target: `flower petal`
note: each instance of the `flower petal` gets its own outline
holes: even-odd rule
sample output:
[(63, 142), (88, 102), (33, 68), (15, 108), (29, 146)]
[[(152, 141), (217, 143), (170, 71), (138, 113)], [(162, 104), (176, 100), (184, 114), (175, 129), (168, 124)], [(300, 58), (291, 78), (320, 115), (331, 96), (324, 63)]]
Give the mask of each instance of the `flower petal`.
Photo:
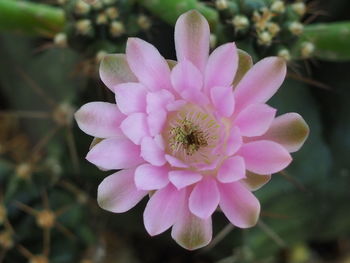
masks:
[(147, 91), (145, 87), (141, 84), (139, 83), (124, 83), (114, 87), (114, 91), (116, 95), (116, 101), (119, 108), (122, 113), (127, 114), (138, 112), (145, 112), (146, 108), (146, 97)]
[(245, 165), (244, 160), (242, 157), (238, 156), (234, 156), (225, 160), (222, 164), (218, 172), (218, 180), (223, 183), (229, 183), (240, 180), (245, 177)]
[(286, 65), (285, 61), (281, 58), (273, 57), (269, 57), (262, 60), (257, 63), (247, 72), (243, 78), (239, 83), (235, 89), (236, 112), (238, 112), (250, 104), (257, 103), (264, 103), (274, 95), (282, 83), (285, 77), (286, 73)]
[(130, 209), (136, 205), (148, 192), (137, 189), (134, 183), (134, 169), (130, 169), (117, 172), (105, 178), (101, 183), (98, 188), (97, 201), (100, 207), (106, 210), (116, 213), (121, 213), (126, 211)]
[(232, 155), (238, 151), (242, 144), (242, 137), (238, 128), (237, 127), (233, 127), (230, 131), (230, 133), (227, 139), (225, 153), (226, 151), (227, 156), (231, 156)]
[(164, 150), (159, 146), (155, 140), (150, 137), (144, 137), (141, 143), (141, 154), (142, 158), (153, 165), (157, 166), (161, 166), (165, 164), (166, 162), (164, 155)]
[(270, 181), (271, 177), (271, 175), (263, 175), (257, 174), (247, 171), (246, 174), (246, 178), (242, 180), (241, 179), (241, 183), (247, 187), (250, 191), (254, 191), (257, 190)]
[(167, 117), (167, 112), (164, 110), (158, 110), (160, 111), (148, 113), (147, 120), (150, 135), (154, 136), (161, 133), (162, 130), (166, 121)]
[(101, 62), (99, 70), (100, 77), (103, 82), (107, 87), (113, 91), (113, 87), (118, 84), (126, 82), (134, 82), (138, 80), (131, 70), (126, 60), (125, 54), (109, 54), (104, 56), (103, 60)]
[(190, 195), (189, 200), (189, 207), (191, 212), (195, 215), (203, 219), (209, 218), (214, 212), (218, 206), (220, 198), (220, 194), (217, 185), (216, 180), (210, 177), (206, 177), (201, 181), (196, 184)]
[(153, 92), (149, 92), (147, 95), (146, 102), (147, 100), (147, 108), (146, 106), (147, 113), (156, 112), (158, 112), (160, 110), (164, 110), (168, 104), (173, 102), (175, 99), (174, 100), (174, 95), (170, 92), (166, 90), (159, 90), (161, 91)]
[(187, 12), (179, 17), (176, 23), (175, 28), (175, 45), (177, 58), (179, 62), (186, 60), (188, 60), (202, 72), (204, 72), (205, 66), (208, 58), (209, 52), (210, 31), (209, 26), (207, 20), (197, 11), (193, 10)]
[(160, 189), (164, 187), (169, 183), (168, 176), (169, 169), (165, 166), (160, 167), (149, 165), (151, 164), (145, 164), (138, 166), (135, 172), (135, 183), (138, 189), (147, 190), (155, 190)]
[(176, 65), (172, 71), (171, 74), (171, 81), (174, 89), (180, 94), (183, 90), (197, 91), (201, 89), (203, 84), (203, 78), (201, 72), (190, 62), (191, 61), (185, 60)]
[(75, 118), (80, 129), (89, 135), (101, 138), (114, 137), (122, 134), (119, 127), (121, 122), (125, 116), (119, 111), (117, 106), (114, 104), (103, 102), (91, 102), (82, 106), (75, 114)]
[(223, 45), (222, 45), (217, 48), (213, 51), (209, 57), (205, 72), (205, 86), (206, 90), (210, 90), (210, 88), (217, 86), (227, 87), (231, 86), (232, 83), (237, 70), (238, 62), (238, 56), (236, 46), (234, 43), (228, 43)]
[(128, 63), (131, 69), (141, 83), (145, 85), (149, 90), (154, 91), (162, 89), (168, 89), (171, 87), (170, 80), (170, 70), (168, 65), (166, 61), (160, 54), (156, 48), (152, 45), (138, 38), (129, 38), (127, 42), (126, 51), (126, 55)]
[(177, 170), (173, 171), (170, 171), (169, 174), (169, 179), (176, 188), (180, 189), (200, 181), (202, 179), (202, 175), (198, 173), (190, 171), (184, 170)]
[(260, 141), (255, 141), (244, 144), (240, 149), (238, 154), (244, 158), (247, 170), (259, 174), (269, 174), (278, 172), (282, 170), (288, 166), (292, 160), (290, 155), (285, 148), (280, 145), (276, 143), (271, 141), (262, 140)]
[(231, 116), (234, 110), (235, 104), (234, 96), (231, 87), (214, 87), (210, 89), (210, 93), (212, 102), (215, 108), (221, 116), (227, 117)]
[(220, 207), (225, 215), (233, 225), (242, 228), (248, 228), (254, 226), (257, 222), (260, 212), (260, 204), (257, 198), (248, 190), (242, 185), (238, 182), (228, 184), (219, 184), (220, 196)]
[(299, 150), (304, 143), (308, 136), (309, 132), (309, 128), (307, 124), (304, 120), (299, 114), (295, 113), (288, 113), (277, 117), (272, 124), (266, 133), (260, 137), (256, 138), (258, 140), (269, 140), (274, 141), (280, 144), (286, 148), (290, 152), (295, 152)]
[(251, 104), (245, 108), (240, 112), (235, 120), (235, 123), (239, 128), (242, 135), (250, 137), (255, 136), (259, 136), (263, 134), (267, 131), (274, 119), (277, 110), (271, 107), (266, 104)]
[(134, 144), (140, 145), (141, 142), (144, 137), (149, 136), (149, 133), (147, 121), (147, 117), (145, 113), (134, 113), (130, 115), (121, 123), (121, 128), (125, 136), (129, 138)]
[(178, 159), (177, 158), (167, 154), (166, 153), (165, 158), (172, 167), (184, 168), (188, 168), (188, 165), (186, 164), (182, 161)]
[(237, 50), (239, 59), (238, 60), (238, 66), (236, 74), (232, 84), (235, 88), (237, 85), (248, 71), (252, 68), (253, 64), (253, 61), (250, 55), (244, 51), (239, 49)]
[(177, 219), (180, 210), (184, 203), (185, 191), (183, 190), (178, 191), (175, 187), (170, 184), (168, 186), (162, 189), (155, 192), (152, 196), (147, 204), (143, 215), (145, 227), (148, 233), (152, 236), (157, 235), (165, 231), (173, 225)]
[[(202, 219), (196, 216), (191, 213), (188, 207), (188, 203), (186, 201), (185, 203), (180, 211), (177, 219), (175, 223), (172, 228), (171, 236), (178, 244), (184, 248), (189, 250), (193, 250), (198, 249), (205, 246), (210, 243), (212, 236), (212, 222), (211, 217), (206, 219)], [(184, 199), (187, 200), (188, 197)]]
[(92, 148), (87, 154), (86, 159), (97, 166), (107, 170), (114, 169), (118, 169), (129, 168), (137, 165), (143, 162), (142, 158), (140, 156), (140, 147), (134, 144), (127, 138), (119, 137), (121, 138), (108, 138), (102, 141)]

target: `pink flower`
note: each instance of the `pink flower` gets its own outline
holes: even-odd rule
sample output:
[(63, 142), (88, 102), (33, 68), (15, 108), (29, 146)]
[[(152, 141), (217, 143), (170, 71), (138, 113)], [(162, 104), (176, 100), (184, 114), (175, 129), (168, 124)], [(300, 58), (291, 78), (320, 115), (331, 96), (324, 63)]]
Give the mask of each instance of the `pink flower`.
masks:
[(188, 249), (195, 249), (208, 245), (212, 236), (211, 216), (219, 207), (233, 225), (244, 229), (256, 225), (260, 211), (260, 203), (251, 192), (268, 182), (272, 174), (280, 171), (288, 166), (292, 159), (289, 153), (296, 151), (303, 145), (308, 133), (308, 127), (302, 117), (295, 113), (288, 113), (275, 118), (276, 110), (265, 103), (279, 88), (285, 78), (286, 66), (282, 59), (275, 57), (265, 58), (253, 66), (249, 55), (237, 49), (234, 43), (228, 43), (216, 48), (209, 57), (209, 26), (204, 17), (194, 10), (179, 17), (175, 27), (175, 43), (178, 62), (165, 60), (154, 46), (138, 38), (129, 38), (125, 54), (108, 55), (103, 61), (100, 68), (101, 79), (116, 95), (116, 104), (101, 102), (91, 102), (81, 107), (75, 116), (79, 126), (87, 134), (103, 139), (90, 150), (86, 157), (88, 161), (105, 170), (122, 169), (104, 179), (98, 189), (98, 202), (101, 207), (115, 213), (125, 212), (134, 206), (149, 193), (150, 197), (144, 212), (144, 223), (149, 235), (157, 235), (172, 227), (171, 235), (180, 245)]

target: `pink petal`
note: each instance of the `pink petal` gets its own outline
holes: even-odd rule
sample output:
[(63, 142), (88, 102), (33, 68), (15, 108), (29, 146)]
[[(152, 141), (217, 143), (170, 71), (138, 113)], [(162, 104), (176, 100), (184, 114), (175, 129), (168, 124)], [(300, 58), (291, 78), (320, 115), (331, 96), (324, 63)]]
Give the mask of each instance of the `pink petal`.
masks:
[(154, 91), (162, 89), (168, 89), (171, 87), (170, 80), (170, 70), (168, 65), (166, 61), (160, 54), (156, 48), (152, 45), (138, 38), (128, 38), (126, 49), (126, 54), (128, 63), (131, 69), (141, 83), (145, 85), (149, 90)]
[(219, 191), (216, 182), (216, 180), (210, 177), (206, 177), (201, 181), (196, 184), (190, 195), (189, 200), (189, 208), (192, 213), (200, 218), (205, 219), (210, 217), (214, 212), (218, 206), (220, 198)]
[(249, 70), (253, 65), (253, 61), (250, 55), (244, 51), (239, 49), (237, 49), (239, 58), (238, 61), (238, 66), (237, 71), (235, 75), (235, 77), (233, 81), (233, 87), (236, 87), (243, 77)]
[(215, 110), (217, 110), (219, 114), (225, 117), (228, 117), (232, 115), (234, 110), (235, 104), (234, 96), (231, 87), (214, 87), (210, 89), (211, 99), (213, 104), (215, 108)]
[(210, 103), (207, 97), (202, 91), (194, 90), (183, 90), (180, 95), (183, 99), (194, 104), (200, 105), (201, 106), (205, 106)]
[(264, 185), (270, 181), (271, 177), (271, 175), (263, 175), (257, 174), (247, 171), (246, 176), (246, 178), (240, 181), (243, 185), (247, 187), (250, 191), (254, 191), (259, 189)]
[(231, 156), (232, 155), (238, 151), (242, 144), (242, 137), (238, 128), (236, 127), (232, 127), (226, 143), (226, 149), (225, 151), (227, 156)]
[(184, 203), (185, 191), (183, 190), (178, 191), (175, 187), (170, 184), (168, 186), (160, 190), (156, 191), (154, 195), (150, 199), (146, 206), (143, 217), (146, 230), (152, 236), (157, 235), (165, 231), (173, 225), (177, 219), (180, 210)]
[(238, 64), (238, 56), (236, 47), (234, 43), (228, 43), (223, 45), (222, 45), (217, 48), (213, 51), (209, 57), (205, 72), (205, 86), (206, 90), (210, 90), (210, 88), (217, 86), (225, 87), (229, 87), (232, 83), (236, 73)]
[(113, 137), (121, 135), (121, 131), (119, 127), (121, 122), (125, 116), (120, 112), (115, 104), (108, 103), (104, 102), (91, 102), (82, 106), (75, 114), (75, 118), (80, 129), (89, 135), (101, 138)]
[(243, 78), (239, 83), (235, 89), (236, 112), (238, 112), (250, 104), (259, 103), (264, 103), (272, 97), (276, 92), (282, 83), (285, 77), (286, 73), (286, 64), (284, 60), (280, 58), (274, 57), (269, 57), (262, 60), (257, 63), (247, 72)]
[(144, 137), (141, 143), (141, 154), (142, 158), (153, 165), (157, 166), (161, 166), (165, 164), (166, 162), (164, 155), (164, 150), (159, 146), (155, 140), (150, 137)]
[(271, 141), (262, 140), (260, 141), (255, 141), (244, 144), (240, 149), (238, 154), (244, 158), (247, 170), (259, 174), (269, 174), (278, 172), (282, 170), (288, 166), (292, 160), (290, 155), (285, 148), (280, 145), (276, 143)]
[(207, 20), (197, 11), (193, 10), (187, 12), (179, 17), (176, 23), (175, 28), (175, 45), (177, 57), (178, 61), (181, 62), (185, 60), (188, 60), (202, 72), (204, 72), (205, 66), (208, 58), (209, 52), (210, 29)]
[(251, 104), (245, 108), (240, 112), (235, 120), (234, 124), (238, 126), (243, 136), (248, 136), (250, 137), (255, 136), (259, 136), (263, 134), (267, 131), (274, 119), (277, 110), (271, 107), (266, 104)]
[(130, 115), (121, 123), (121, 128), (125, 136), (129, 138), (134, 144), (140, 145), (143, 138), (150, 135), (149, 134), (149, 133), (147, 121), (147, 117), (145, 113), (134, 113)]
[(159, 90), (161, 91), (153, 92), (149, 92), (147, 95), (146, 102), (147, 100), (147, 108), (146, 106), (147, 113), (157, 112), (160, 110), (165, 110), (166, 106), (170, 103), (174, 101), (174, 95), (168, 91), (166, 90)]
[(202, 179), (202, 175), (198, 173), (190, 171), (184, 170), (177, 170), (173, 171), (170, 171), (169, 174), (169, 179), (176, 188), (180, 189), (200, 181)]
[(142, 165), (137, 167), (136, 171), (135, 172), (135, 183), (138, 189), (145, 190), (155, 190), (160, 189), (164, 187), (169, 183), (168, 176), (169, 169), (165, 166), (160, 167), (149, 165), (151, 164), (144, 164)]
[(159, 111), (148, 114), (147, 119), (148, 126), (150, 133), (150, 135), (154, 136), (161, 133), (167, 118), (167, 112), (164, 110), (159, 110)]
[(260, 206), (259, 202), (253, 194), (238, 182), (227, 184), (219, 184), (220, 196), (220, 207), (222, 211), (232, 224), (238, 227), (243, 228), (248, 228), (254, 226), (257, 222), (260, 212)]
[(256, 140), (271, 140), (276, 142), (280, 144), (286, 148), (290, 152), (294, 152), (299, 150), (304, 143), (308, 136), (309, 132), (309, 128), (307, 124), (304, 120), (299, 114), (295, 113), (288, 113), (277, 117), (272, 123), (272, 124), (266, 133), (260, 137), (253, 139)]
[(184, 60), (176, 65), (172, 71), (171, 74), (171, 80), (173, 87), (179, 94), (183, 91), (185, 90), (192, 91), (197, 91), (201, 89), (203, 84), (203, 80), (201, 72), (189, 61), (188, 60)]
[(97, 199), (99, 206), (104, 209), (116, 213), (121, 213), (126, 211), (130, 209), (136, 205), (144, 196), (149, 193), (146, 191), (142, 191), (137, 189), (134, 183), (134, 169), (129, 169), (117, 172), (105, 178), (101, 183), (98, 188)]
[(166, 154), (165, 157), (165, 158), (172, 167), (184, 168), (188, 168), (189, 166), (182, 161), (170, 155)]
[(184, 100), (177, 100), (173, 102), (172, 102), (168, 104), (167, 103), (166, 109), (169, 111), (176, 111), (183, 107), (187, 102)]
[(99, 71), (100, 77), (103, 82), (107, 87), (113, 91), (113, 87), (118, 84), (126, 82), (133, 82), (137, 81), (137, 79), (131, 70), (126, 60), (125, 54), (107, 54), (103, 59), (100, 65)]
[(223, 183), (229, 183), (240, 180), (245, 177), (245, 165), (244, 160), (242, 157), (238, 156), (234, 156), (225, 160), (222, 164), (218, 172), (218, 180)]
[(140, 156), (140, 147), (134, 144), (128, 139), (122, 137), (118, 138), (110, 138), (103, 140), (91, 149), (87, 154), (86, 159), (97, 166), (107, 170), (114, 169), (118, 169), (129, 168), (137, 165), (143, 162), (142, 158)]
[[(202, 219), (196, 216), (191, 213), (188, 207), (188, 203), (186, 201), (182, 208), (179, 212), (178, 218), (172, 228), (171, 236), (178, 244), (184, 248), (189, 250), (193, 250), (198, 249), (205, 246), (210, 243), (212, 236), (212, 222), (211, 217), (206, 219)], [(188, 197), (184, 198), (187, 200)]]
[(145, 87), (141, 84), (139, 83), (125, 83), (115, 86), (114, 91), (116, 95), (116, 101), (119, 108), (122, 113), (127, 114), (138, 112), (145, 112), (146, 108), (146, 97), (147, 91)]

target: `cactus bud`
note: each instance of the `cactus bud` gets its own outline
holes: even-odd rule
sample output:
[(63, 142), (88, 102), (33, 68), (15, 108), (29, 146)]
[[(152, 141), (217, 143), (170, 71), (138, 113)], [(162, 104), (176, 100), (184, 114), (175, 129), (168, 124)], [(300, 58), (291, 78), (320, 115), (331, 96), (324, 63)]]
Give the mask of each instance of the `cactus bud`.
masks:
[(78, 0), (75, 5), (75, 10), (74, 10), (76, 14), (80, 15), (84, 15), (88, 13), (89, 13), (90, 9), (90, 5), (81, 0)]
[(76, 22), (75, 27), (77, 31), (78, 34), (85, 35), (89, 35), (92, 31), (92, 24), (90, 20), (88, 19), (83, 19)]
[(239, 31), (244, 30), (248, 28), (250, 23), (247, 17), (243, 15), (237, 15), (233, 18), (232, 23), (236, 31)]
[(304, 27), (302, 23), (295, 21), (291, 23), (290, 24), (288, 28), (290, 32), (294, 35), (298, 36), (302, 34), (304, 29)]
[(108, 23), (108, 19), (106, 14), (102, 12), (103, 13), (99, 13), (96, 18), (96, 24), (99, 25), (103, 25)]
[(278, 51), (277, 56), (286, 60), (286, 61), (290, 61), (291, 59), (291, 55), (288, 49), (284, 48), (283, 48)]
[(267, 25), (267, 29), (272, 36), (273, 37), (277, 35), (280, 31), (280, 26), (276, 23), (272, 22), (268, 22)]
[(55, 224), (56, 217), (54, 213), (52, 211), (48, 210), (43, 210), (39, 212), (38, 212), (36, 216), (36, 222), (38, 226), (45, 229), (49, 229), (53, 227)]
[(110, 7), (106, 9), (105, 12), (110, 19), (113, 20), (119, 17), (119, 12), (117, 8), (115, 7)]
[(53, 41), (55, 46), (62, 48), (68, 47), (67, 46), (67, 35), (65, 33), (61, 32), (62, 33), (59, 33), (54, 36), (54, 40)]
[(107, 51), (101, 50), (99, 51), (98, 51), (95, 58), (97, 63), (100, 63), (104, 57), (109, 53), (105, 52)]
[(297, 14), (300, 16), (303, 16), (306, 12), (306, 7), (305, 3), (301, 2), (296, 2), (291, 5), (292, 10)]
[(216, 8), (219, 10), (224, 10), (228, 8), (228, 5), (227, 0), (216, 0), (215, 3)]
[(313, 43), (309, 42), (303, 42), (301, 46), (301, 57), (305, 59), (311, 57), (315, 50), (315, 45)]
[(14, 243), (11, 232), (7, 230), (6, 230), (0, 233), (0, 246), (6, 250), (11, 249), (13, 247)]
[(94, 10), (99, 10), (103, 8), (103, 4), (101, 0), (99, 0), (95, 2), (91, 5)]
[(137, 18), (137, 22), (141, 29), (145, 30), (149, 30), (152, 24), (150, 19), (145, 15), (141, 15)]
[(123, 24), (121, 22), (117, 21), (113, 21), (110, 25), (109, 31), (112, 37), (118, 37), (124, 34), (125, 33), (125, 29)]
[(271, 11), (275, 13), (281, 14), (285, 12), (285, 5), (283, 1), (278, 0), (273, 2), (270, 8)]
[(33, 171), (33, 168), (31, 164), (27, 163), (22, 163), (18, 165), (15, 170), (16, 176), (21, 179), (26, 180), (30, 178)]
[(67, 103), (63, 103), (56, 107), (56, 108), (53, 113), (53, 118), (56, 123), (62, 126), (68, 126), (72, 123), (75, 109), (69, 104)]
[(267, 46), (271, 45), (272, 39), (273, 38), (271, 34), (270, 33), (266, 31), (261, 31), (263, 32), (258, 33), (258, 44), (265, 46)]

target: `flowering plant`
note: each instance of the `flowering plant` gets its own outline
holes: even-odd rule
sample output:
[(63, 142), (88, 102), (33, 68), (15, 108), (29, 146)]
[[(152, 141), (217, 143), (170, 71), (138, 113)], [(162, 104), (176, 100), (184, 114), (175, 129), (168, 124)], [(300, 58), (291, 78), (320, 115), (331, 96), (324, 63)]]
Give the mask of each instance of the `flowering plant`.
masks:
[(106, 55), (100, 66), (100, 75), (103, 82), (116, 95), (116, 104), (104, 102), (93, 102), (83, 105), (75, 115), (79, 127), (86, 133), (102, 140), (93, 146), (86, 157), (88, 161), (105, 170), (122, 169), (104, 179), (98, 189), (98, 202), (101, 207), (112, 212), (119, 213), (129, 210), (146, 196), (151, 196), (144, 211), (144, 223), (149, 235), (157, 235), (172, 227), (171, 235), (178, 244), (188, 249), (195, 249), (208, 245), (212, 236), (211, 215), (219, 208), (233, 225), (244, 229), (256, 225), (260, 211), (260, 204), (252, 193), (270, 180), (271, 175), (287, 167), (292, 159), (289, 153), (296, 151), (302, 146), (308, 134), (308, 126), (299, 114), (289, 113), (276, 117), (276, 109), (265, 104), (279, 88), (286, 75), (285, 60), (275, 57), (268, 57), (253, 65), (250, 56), (237, 48), (233, 42), (218, 47), (209, 55), (209, 25), (203, 16), (196, 11), (189, 11), (178, 18), (175, 28), (175, 47), (178, 61), (166, 61), (154, 46), (138, 38), (128, 38), (125, 54)]

